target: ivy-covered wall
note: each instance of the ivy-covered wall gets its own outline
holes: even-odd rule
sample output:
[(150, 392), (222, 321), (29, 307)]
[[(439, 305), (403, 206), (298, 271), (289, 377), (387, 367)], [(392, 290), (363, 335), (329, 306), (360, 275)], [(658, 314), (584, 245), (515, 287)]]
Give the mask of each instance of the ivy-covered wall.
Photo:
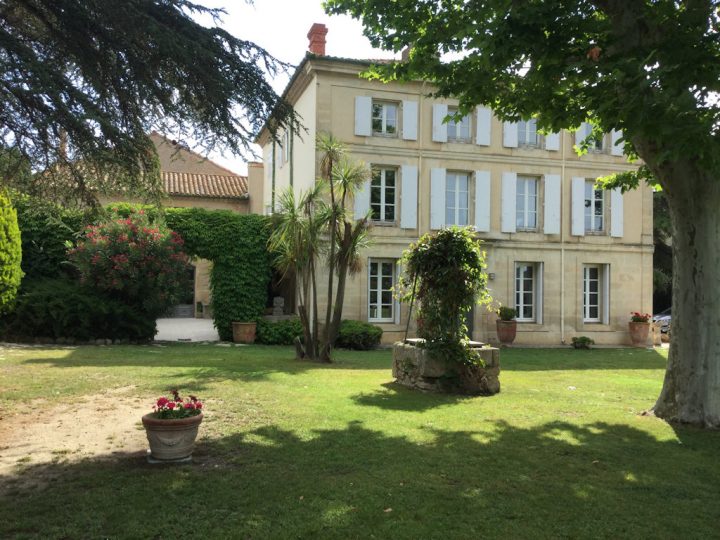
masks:
[(271, 263), (267, 248), (268, 233), (267, 218), (257, 215), (242, 215), (223, 210), (208, 210), (200, 208), (172, 208), (165, 211), (167, 226), (181, 235), (185, 241), (186, 253), (213, 261), (210, 279), (214, 323), (222, 340), (232, 340), (232, 321), (253, 321), (263, 314), (267, 300), (267, 290), (271, 275)]

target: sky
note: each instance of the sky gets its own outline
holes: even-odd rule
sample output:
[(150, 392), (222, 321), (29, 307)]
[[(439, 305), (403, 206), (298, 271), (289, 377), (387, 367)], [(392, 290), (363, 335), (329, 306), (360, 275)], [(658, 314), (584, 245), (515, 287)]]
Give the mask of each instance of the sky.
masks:
[[(328, 55), (352, 58), (393, 58), (393, 53), (372, 48), (368, 40), (362, 34), (362, 25), (348, 16), (330, 16), (325, 14), (321, 6), (321, 0), (254, 0), (254, 4), (249, 4), (242, 0), (199, 0), (199, 3), (209, 7), (223, 7), (227, 12), (220, 26), (238, 38), (251, 41), (264, 48), (274, 56), (280, 60), (296, 65), (301, 61), (307, 50), (308, 44), (307, 33), (313, 23), (324, 23), (328, 28), (326, 51)], [(238, 156), (222, 155), (218, 152), (209, 154), (209, 158), (240, 174), (247, 174), (247, 167), (244, 159)], [(283, 91), (292, 72), (272, 81), (274, 89), (279, 93)], [(204, 24), (211, 24), (206, 20), (200, 20)]]

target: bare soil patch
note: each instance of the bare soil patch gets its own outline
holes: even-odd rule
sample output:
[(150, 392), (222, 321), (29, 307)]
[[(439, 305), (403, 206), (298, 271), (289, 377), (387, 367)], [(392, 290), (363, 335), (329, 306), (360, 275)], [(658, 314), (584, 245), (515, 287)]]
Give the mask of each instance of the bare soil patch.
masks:
[[(35, 400), (27, 412), (18, 412), (0, 418), (0, 487), (11, 480), (13, 484), (42, 484), (47, 478), (38, 478), (38, 472), (46, 469), (36, 466), (57, 463), (71, 463), (77, 461), (102, 457), (106, 459), (116, 455), (125, 457), (129, 454), (144, 455), (147, 447), (147, 441), (138, 410), (143, 412), (152, 401), (152, 397), (132, 395), (133, 386), (111, 390), (112, 394), (122, 395), (122, 399), (108, 400), (108, 394), (84, 396), (70, 403), (53, 406), (43, 411), (43, 400)], [(35, 469), (32, 475), (24, 475), (25, 468)]]

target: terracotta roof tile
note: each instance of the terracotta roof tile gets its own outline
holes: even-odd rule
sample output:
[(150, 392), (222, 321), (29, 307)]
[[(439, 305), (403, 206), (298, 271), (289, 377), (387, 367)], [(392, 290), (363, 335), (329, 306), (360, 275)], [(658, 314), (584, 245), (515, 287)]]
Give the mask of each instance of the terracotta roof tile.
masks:
[(222, 198), (247, 198), (248, 192), (247, 177), (236, 175), (225, 175), (186, 173), (167, 171), (161, 171), (162, 179), (165, 191), (168, 195)]

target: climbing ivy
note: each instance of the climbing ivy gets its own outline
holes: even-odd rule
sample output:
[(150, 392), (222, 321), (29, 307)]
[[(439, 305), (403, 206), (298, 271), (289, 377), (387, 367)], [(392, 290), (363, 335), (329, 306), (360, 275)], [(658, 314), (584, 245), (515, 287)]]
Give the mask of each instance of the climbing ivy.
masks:
[(166, 224), (184, 238), (187, 253), (213, 261), (210, 279), (214, 323), (222, 340), (232, 340), (232, 321), (253, 321), (263, 314), (267, 300), (267, 290), (271, 275), (270, 259), (266, 248), (268, 236), (267, 218), (257, 215), (242, 215), (226, 210), (208, 210), (200, 208), (172, 208), (166, 210)]

